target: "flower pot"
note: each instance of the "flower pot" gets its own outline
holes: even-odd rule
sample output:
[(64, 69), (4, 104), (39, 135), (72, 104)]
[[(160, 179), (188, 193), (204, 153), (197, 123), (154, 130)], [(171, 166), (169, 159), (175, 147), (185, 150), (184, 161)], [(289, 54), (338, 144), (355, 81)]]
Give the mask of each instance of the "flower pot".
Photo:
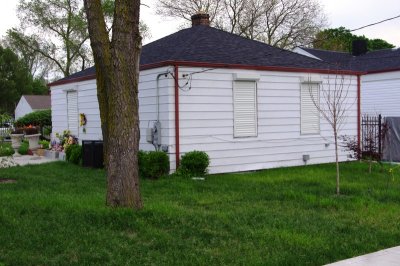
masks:
[(58, 159), (59, 156), (59, 152), (58, 151), (46, 150), (45, 151), (45, 155), (47, 158), (54, 159)]
[(13, 148), (15, 152), (14, 156), (21, 156), (18, 152), (18, 150), (20, 147), (22, 143), (22, 139), (24, 135), (25, 134), (10, 134), (11, 139), (12, 143), (12, 148)]
[(46, 150), (42, 148), (38, 148), (40, 149), (37, 149), (36, 154), (39, 156), (45, 156), (45, 154)]
[(25, 137), (29, 142), (29, 149), (33, 151), (35, 151), (40, 147), (39, 142), (39, 138), (41, 134), (34, 134), (32, 135), (25, 135)]

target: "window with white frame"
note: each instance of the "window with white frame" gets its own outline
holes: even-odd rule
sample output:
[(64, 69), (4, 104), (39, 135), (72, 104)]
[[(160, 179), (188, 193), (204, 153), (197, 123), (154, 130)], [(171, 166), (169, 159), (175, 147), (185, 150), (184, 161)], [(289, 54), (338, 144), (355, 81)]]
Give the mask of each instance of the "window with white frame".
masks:
[(301, 86), (301, 134), (320, 134), (320, 116), (319, 111), (317, 107), (320, 104), (319, 99), (319, 83), (302, 83)]
[(257, 136), (257, 87), (255, 81), (234, 81), (233, 88), (234, 117), (234, 137), (253, 137)]

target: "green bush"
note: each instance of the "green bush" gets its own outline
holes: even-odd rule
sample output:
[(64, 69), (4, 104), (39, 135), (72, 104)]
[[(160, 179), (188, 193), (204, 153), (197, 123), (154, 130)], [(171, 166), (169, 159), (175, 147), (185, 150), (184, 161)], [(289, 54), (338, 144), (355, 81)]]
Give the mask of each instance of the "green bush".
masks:
[(10, 143), (0, 143), (0, 157), (5, 156), (10, 156), (14, 154), (14, 150), (12, 148)]
[(138, 157), (139, 165), (139, 173), (141, 177), (153, 179), (157, 179), (164, 175), (168, 175), (170, 168), (168, 155), (164, 152), (160, 151), (148, 151), (150, 152), (139, 151)]
[(41, 111), (36, 111), (28, 114), (22, 117), (15, 121), (15, 125), (18, 127), (29, 126), (29, 125), (42, 127), (46, 126), (50, 126), (52, 125), (51, 114), (51, 110), (39, 110)]
[(207, 173), (207, 169), (209, 165), (209, 158), (208, 154), (202, 151), (192, 151), (185, 154), (181, 157), (180, 166), (180, 170), (179, 168), (180, 173), (184, 173), (185, 175), (192, 176), (203, 176)]
[(27, 155), (29, 150), (29, 142), (26, 140), (24, 140), (21, 145), (19, 149), (18, 148), (18, 153), (22, 155)]
[(67, 161), (72, 163), (74, 164), (81, 165), (82, 163), (82, 146), (81, 146), (77, 144), (72, 144), (67, 147), (65, 151), (66, 159)]
[(40, 140), (39, 143), (43, 149), (49, 149), (49, 146), (50, 142), (46, 140)]

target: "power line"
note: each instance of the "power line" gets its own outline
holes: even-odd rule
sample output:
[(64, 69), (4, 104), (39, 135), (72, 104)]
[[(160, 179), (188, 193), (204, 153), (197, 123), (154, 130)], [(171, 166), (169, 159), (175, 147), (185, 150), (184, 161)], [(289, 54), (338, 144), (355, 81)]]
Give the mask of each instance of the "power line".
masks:
[(380, 24), (384, 22), (385, 22), (399, 18), (400, 18), (400, 15), (397, 15), (397, 16), (389, 18), (373, 23), (367, 25), (354, 29), (350, 30), (350, 32), (356, 31), (362, 29), (372, 26)]

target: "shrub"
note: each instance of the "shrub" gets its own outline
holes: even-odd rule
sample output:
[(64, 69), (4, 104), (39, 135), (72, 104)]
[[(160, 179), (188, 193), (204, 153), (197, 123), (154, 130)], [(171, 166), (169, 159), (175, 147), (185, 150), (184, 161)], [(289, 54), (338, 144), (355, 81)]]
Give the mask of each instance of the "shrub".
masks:
[(41, 147), (41, 148), (45, 149), (49, 149), (49, 146), (50, 142), (46, 140), (41, 140), (40, 139), (39, 144)]
[(30, 125), (35, 126), (43, 127), (44, 126), (50, 126), (52, 125), (51, 114), (51, 110), (40, 110), (28, 114), (22, 117), (15, 121), (15, 125), (19, 127), (28, 126)]
[(67, 147), (65, 151), (66, 159), (67, 161), (75, 164), (80, 165), (82, 164), (82, 146), (81, 146), (77, 144), (72, 144)]
[(0, 143), (0, 157), (5, 156), (10, 156), (14, 154), (14, 150), (12, 148), (10, 143)]
[(160, 151), (151, 151), (149, 152), (139, 151), (138, 157), (139, 165), (139, 173), (141, 177), (153, 179), (157, 179), (164, 175), (168, 175), (170, 168), (168, 155), (164, 152)]
[(24, 140), (21, 144), (20, 148), (18, 149), (18, 153), (22, 155), (27, 155), (29, 152), (29, 142), (26, 140)]
[(209, 157), (206, 152), (200, 151), (192, 151), (185, 154), (181, 157), (180, 167), (179, 172), (191, 176), (202, 176), (206, 174), (207, 173), (207, 169), (209, 165)]

